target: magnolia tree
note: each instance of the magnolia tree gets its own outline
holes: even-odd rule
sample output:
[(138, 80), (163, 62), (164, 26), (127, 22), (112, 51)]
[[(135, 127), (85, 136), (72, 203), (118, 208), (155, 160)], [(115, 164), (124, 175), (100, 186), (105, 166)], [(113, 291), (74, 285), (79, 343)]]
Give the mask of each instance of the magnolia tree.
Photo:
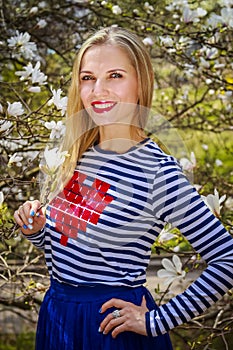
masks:
[[(233, 209), (232, 160), (233, 148), (231, 138), (232, 129), (233, 73), (233, 0), (202, 1), (196, 2), (186, 0), (130, 1), (80, 1), (76, 0), (40, 1), (1, 0), (0, 81), (1, 90), (0, 105), (1, 163), (0, 186), (0, 235), (1, 259), (0, 288), (6, 293), (1, 293), (0, 304), (7, 306), (12, 305), (20, 309), (36, 308), (40, 303), (40, 292), (44, 292), (49, 281), (45, 269), (41, 267), (43, 263), (43, 253), (36, 250), (22, 238), (12, 219), (13, 212), (25, 200), (38, 198), (40, 194), (39, 173), (45, 173), (51, 177), (53, 184), (56, 167), (64, 160), (65, 154), (59, 154), (58, 148), (48, 149), (46, 145), (60, 140), (65, 130), (67, 96), (73, 59), (81, 44), (89, 34), (98, 28), (111, 25), (126, 27), (137, 33), (149, 50), (154, 65), (155, 79), (155, 89), (153, 109), (167, 120), (166, 127), (177, 131), (188, 154), (179, 154), (180, 162), (188, 176), (192, 175), (195, 186), (212, 211), (232, 234)], [(182, 289), (190, 282), (191, 272), (202, 268), (202, 262), (177, 230), (167, 225), (156, 242), (153, 249), (158, 253), (169, 253), (173, 257), (162, 260), (163, 269), (157, 271), (162, 283), (155, 288), (161, 303), (173, 294), (174, 283)], [(221, 340), (220, 349), (229, 349), (227, 335), (233, 328), (232, 299), (230, 294), (202, 317), (175, 331), (182, 340), (182, 349), (207, 349), (217, 336)], [(186, 342), (186, 330), (193, 328), (193, 338), (189, 335)], [(156, 138), (156, 129), (152, 125), (149, 131)], [(160, 142), (166, 148), (166, 139)], [(44, 157), (45, 165), (39, 165)]]

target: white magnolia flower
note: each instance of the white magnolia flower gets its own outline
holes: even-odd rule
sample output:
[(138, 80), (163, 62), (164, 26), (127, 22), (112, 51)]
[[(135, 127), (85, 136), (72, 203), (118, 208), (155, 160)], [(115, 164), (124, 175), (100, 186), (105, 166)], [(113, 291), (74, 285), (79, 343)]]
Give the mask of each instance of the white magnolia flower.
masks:
[(192, 11), (189, 7), (185, 7), (183, 10), (182, 16), (184, 23), (196, 22), (200, 20), (197, 17), (196, 11)]
[(7, 130), (12, 126), (12, 122), (5, 120), (0, 120), (0, 132), (3, 132)]
[(189, 79), (193, 77), (195, 73), (195, 67), (192, 65), (186, 63), (185, 65), (184, 63), (184, 75)]
[(218, 56), (219, 52), (217, 48), (206, 48), (205, 52), (207, 59), (214, 59)]
[(173, 45), (173, 39), (169, 36), (160, 36), (159, 39), (160, 39), (160, 43), (165, 46), (168, 47), (174, 46)]
[(41, 91), (41, 87), (39, 86), (32, 86), (28, 88), (27, 91), (34, 93), (40, 93)]
[(43, 28), (47, 26), (47, 21), (43, 19), (40, 19), (37, 24), (37, 26), (39, 29)]
[(233, 0), (220, 0), (218, 1), (220, 5), (220, 6), (225, 7), (229, 7), (233, 6)]
[(153, 6), (148, 3), (150, 2), (145, 2), (144, 5), (144, 7), (148, 14), (152, 13), (154, 11), (154, 7)]
[(182, 16), (183, 20), (185, 23), (189, 23), (191, 22), (195, 23), (199, 22), (201, 17), (204, 17), (207, 13), (207, 11), (202, 8), (198, 7), (196, 10), (192, 10), (187, 6), (185, 6), (183, 10)]
[(218, 0), (220, 6), (225, 7), (229, 7), (233, 6), (233, 0)]
[(113, 7), (112, 5), (112, 13), (116, 15), (118, 15), (122, 14), (122, 10), (118, 5), (114, 5)]
[(214, 64), (214, 69), (219, 70), (224, 69), (225, 68), (225, 64), (223, 63), (219, 63), (219, 62), (217, 59)]
[(40, 84), (38, 85), (43, 85), (47, 83), (46, 80), (47, 80), (47, 76), (43, 73), (40, 70), (40, 62), (38, 61), (35, 66), (31, 74), (31, 80), (33, 84), (36, 83)]
[(190, 47), (190, 38), (182, 36), (178, 39), (180, 40), (176, 43), (176, 46), (177, 50), (181, 50), (185, 48)]
[(222, 8), (221, 11), (221, 15), (223, 23), (228, 26), (232, 28), (233, 28), (233, 8), (227, 7), (226, 8)]
[(44, 124), (47, 129), (51, 130), (50, 139), (59, 138), (65, 133), (65, 128), (64, 124), (60, 121), (56, 122), (54, 120), (50, 122), (45, 122), (45, 124)]
[(220, 159), (216, 159), (215, 161), (215, 165), (218, 167), (222, 166), (223, 164), (223, 163)]
[(224, 204), (226, 208), (232, 211), (233, 211), (233, 197), (228, 197)]
[[(32, 81), (31, 82), (32, 84), (36, 84), (43, 85), (47, 84), (46, 79), (47, 81), (47, 76), (43, 73), (40, 70), (40, 62), (38, 61), (34, 68), (30, 61), (30, 63), (26, 66), (22, 68), (25, 70), (21, 71), (17, 71), (15, 74), (19, 76), (21, 81), (26, 80)], [(40, 86), (30, 86), (28, 89), (29, 92), (37, 93), (41, 91), (41, 90)]]
[(17, 71), (14, 73), (18, 76), (20, 76), (20, 80), (22, 81), (28, 79), (32, 73), (34, 69), (32, 63), (31, 62), (27, 64), (29, 65), (23, 67), (24, 70), (22, 71)]
[(210, 63), (207, 61), (202, 57), (200, 57), (200, 66), (206, 69), (209, 69), (210, 67)]
[(30, 37), (29, 33), (25, 32), (26, 33), (19, 33), (19, 31), (16, 31), (16, 35), (11, 37), (10, 39), (7, 39), (8, 45), (9, 47), (13, 48), (15, 47), (24, 45), (28, 43), (30, 39)]
[(162, 259), (162, 264), (164, 268), (157, 271), (157, 276), (160, 278), (165, 278), (164, 285), (169, 285), (175, 281), (176, 280), (180, 280), (185, 278), (186, 273), (183, 269), (182, 271), (182, 264), (180, 258), (176, 255), (174, 254), (171, 262), (170, 260), (166, 258)]
[(165, 7), (168, 11), (172, 11), (182, 9), (184, 9), (182, 8), (188, 5), (188, 0), (173, 0), (169, 5)]
[(193, 186), (196, 190), (197, 191), (199, 192), (202, 188), (202, 185), (198, 184), (193, 184)]
[(22, 162), (23, 158), (22, 156), (18, 156), (17, 153), (14, 153), (10, 158), (8, 162), (8, 166), (11, 166), (14, 162), (18, 167), (22, 166), (21, 160)]
[(46, 164), (45, 166), (40, 166), (41, 170), (47, 174), (52, 175), (56, 172), (59, 166), (62, 165), (68, 153), (67, 151), (60, 152), (58, 148), (57, 147), (49, 150), (47, 146), (44, 152), (44, 156)]
[(179, 245), (178, 245), (174, 247), (173, 246), (173, 251), (174, 253), (178, 253), (180, 250), (181, 249)]
[(3, 107), (1, 103), (0, 104), (0, 113), (3, 114)]
[(132, 9), (134, 10), (132, 11), (134, 15), (138, 16), (140, 12), (139, 11), (139, 10), (135, 8), (136, 9)]
[(221, 204), (223, 203), (226, 198), (226, 195), (224, 195), (219, 198), (219, 194), (217, 190), (218, 189), (214, 189), (214, 195), (212, 194), (210, 194), (206, 196), (202, 196), (203, 199), (206, 204), (216, 217), (220, 217), (220, 212), (222, 208)]
[(16, 117), (17, 116), (19, 116), (23, 114), (24, 112), (24, 110), (21, 102), (15, 102), (11, 103), (7, 101), (8, 106), (7, 111), (8, 115)]
[(48, 102), (49, 107), (50, 105), (54, 104), (58, 110), (61, 110), (61, 114), (64, 115), (66, 111), (67, 105), (67, 97), (61, 97), (62, 90), (61, 89), (55, 90), (52, 89), (52, 92), (53, 96)]
[(206, 79), (205, 81), (207, 85), (213, 84), (211, 83), (213, 82), (212, 79)]
[(38, 7), (41, 8), (45, 8), (47, 6), (47, 2), (46, 1), (42, 1), (38, 3)]
[(154, 42), (153, 41), (150, 37), (147, 37), (143, 39), (142, 42), (143, 42), (145, 46), (153, 46)]
[(182, 99), (177, 99), (175, 102), (176, 105), (180, 105), (184, 103)]
[(19, 58), (22, 56), (26, 59), (32, 59), (36, 54), (37, 48), (35, 43), (34, 42), (30, 42), (30, 37), (29, 33), (25, 32), (26, 33), (21, 33), (20, 34), (18, 30), (16, 30), (16, 35), (11, 37), (12, 38), (8, 39), (7, 38), (8, 46), (14, 50), (14, 55)]
[(4, 195), (2, 191), (0, 191), (0, 207), (1, 207), (4, 201)]
[(206, 144), (202, 144), (202, 147), (206, 152), (209, 148), (210, 147)]
[(222, 17), (214, 13), (213, 12), (207, 20), (207, 25), (211, 27), (212, 29), (216, 28), (220, 25), (222, 24)]
[(39, 7), (35, 6), (31, 8), (29, 12), (31, 14), (36, 14), (38, 12), (38, 8)]
[(208, 12), (204, 9), (200, 7), (199, 6), (196, 10), (197, 16), (200, 17), (204, 17), (207, 13)]
[(208, 92), (209, 95), (214, 95), (215, 94), (215, 90), (214, 89), (210, 89)]
[(173, 10), (174, 12), (174, 5), (172, 4), (167, 5), (169, 6), (165, 6), (165, 9), (172, 12)]
[(163, 243), (164, 242), (168, 241), (174, 238), (175, 237), (177, 236), (171, 232), (170, 231), (172, 227), (172, 226), (170, 223), (166, 225), (161, 232), (159, 236), (159, 242)]
[(223, 101), (228, 103), (228, 102), (232, 101), (233, 93), (232, 91), (221, 91), (221, 92), (218, 96), (219, 98), (223, 100)]
[(185, 157), (180, 159), (180, 163), (184, 171), (190, 172), (191, 171), (196, 167), (196, 158), (194, 152), (191, 152), (190, 157), (190, 161), (187, 157), (186, 159)]

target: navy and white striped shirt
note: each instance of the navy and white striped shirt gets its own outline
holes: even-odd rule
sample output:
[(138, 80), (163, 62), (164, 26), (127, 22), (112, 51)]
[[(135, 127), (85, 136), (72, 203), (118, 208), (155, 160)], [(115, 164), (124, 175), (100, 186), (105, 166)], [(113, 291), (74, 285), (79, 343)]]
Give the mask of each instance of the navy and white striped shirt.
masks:
[(225, 294), (233, 285), (233, 240), (230, 235), (206, 206), (194, 188), (186, 178), (176, 160), (162, 151), (151, 139), (146, 140), (122, 154), (105, 151), (95, 146), (86, 151), (78, 164), (73, 176), (62, 192), (52, 201), (47, 209), (47, 219), (45, 227), (42, 231), (27, 238), (39, 248), (44, 248), (46, 261), (50, 275), (58, 281), (74, 285), (85, 284), (105, 284), (135, 287), (146, 283), (146, 270), (150, 257), (152, 245), (164, 226), (168, 222), (177, 227), (206, 262), (208, 267), (197, 280), (183, 293), (175, 297), (155, 311), (146, 314), (147, 330), (150, 335), (155, 336), (161, 334), (201, 313)]

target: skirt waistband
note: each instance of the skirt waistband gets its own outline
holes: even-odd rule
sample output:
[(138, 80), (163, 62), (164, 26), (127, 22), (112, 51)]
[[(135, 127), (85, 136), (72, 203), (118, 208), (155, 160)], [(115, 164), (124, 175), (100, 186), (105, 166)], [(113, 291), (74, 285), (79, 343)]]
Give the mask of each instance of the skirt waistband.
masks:
[(114, 297), (115, 298), (119, 297), (125, 294), (130, 294), (135, 292), (140, 293), (141, 288), (142, 295), (146, 287), (140, 286), (136, 287), (120, 286), (103, 285), (99, 284), (93, 285), (81, 285), (75, 286), (64, 283), (61, 283), (51, 278), (51, 283), (48, 292), (51, 297), (55, 297), (59, 299), (65, 299), (70, 301), (79, 302), (103, 300), (107, 298), (109, 299)]

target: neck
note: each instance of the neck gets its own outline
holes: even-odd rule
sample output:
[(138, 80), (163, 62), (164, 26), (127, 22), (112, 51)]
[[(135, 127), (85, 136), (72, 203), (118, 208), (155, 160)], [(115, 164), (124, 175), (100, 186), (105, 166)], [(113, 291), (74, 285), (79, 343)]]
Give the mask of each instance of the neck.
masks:
[(123, 153), (127, 151), (134, 146), (139, 142), (140, 142), (146, 137), (143, 131), (138, 128), (133, 128), (125, 125), (117, 124), (101, 126), (99, 129), (99, 133), (100, 137), (99, 141), (99, 145), (101, 149), (119, 153)]

